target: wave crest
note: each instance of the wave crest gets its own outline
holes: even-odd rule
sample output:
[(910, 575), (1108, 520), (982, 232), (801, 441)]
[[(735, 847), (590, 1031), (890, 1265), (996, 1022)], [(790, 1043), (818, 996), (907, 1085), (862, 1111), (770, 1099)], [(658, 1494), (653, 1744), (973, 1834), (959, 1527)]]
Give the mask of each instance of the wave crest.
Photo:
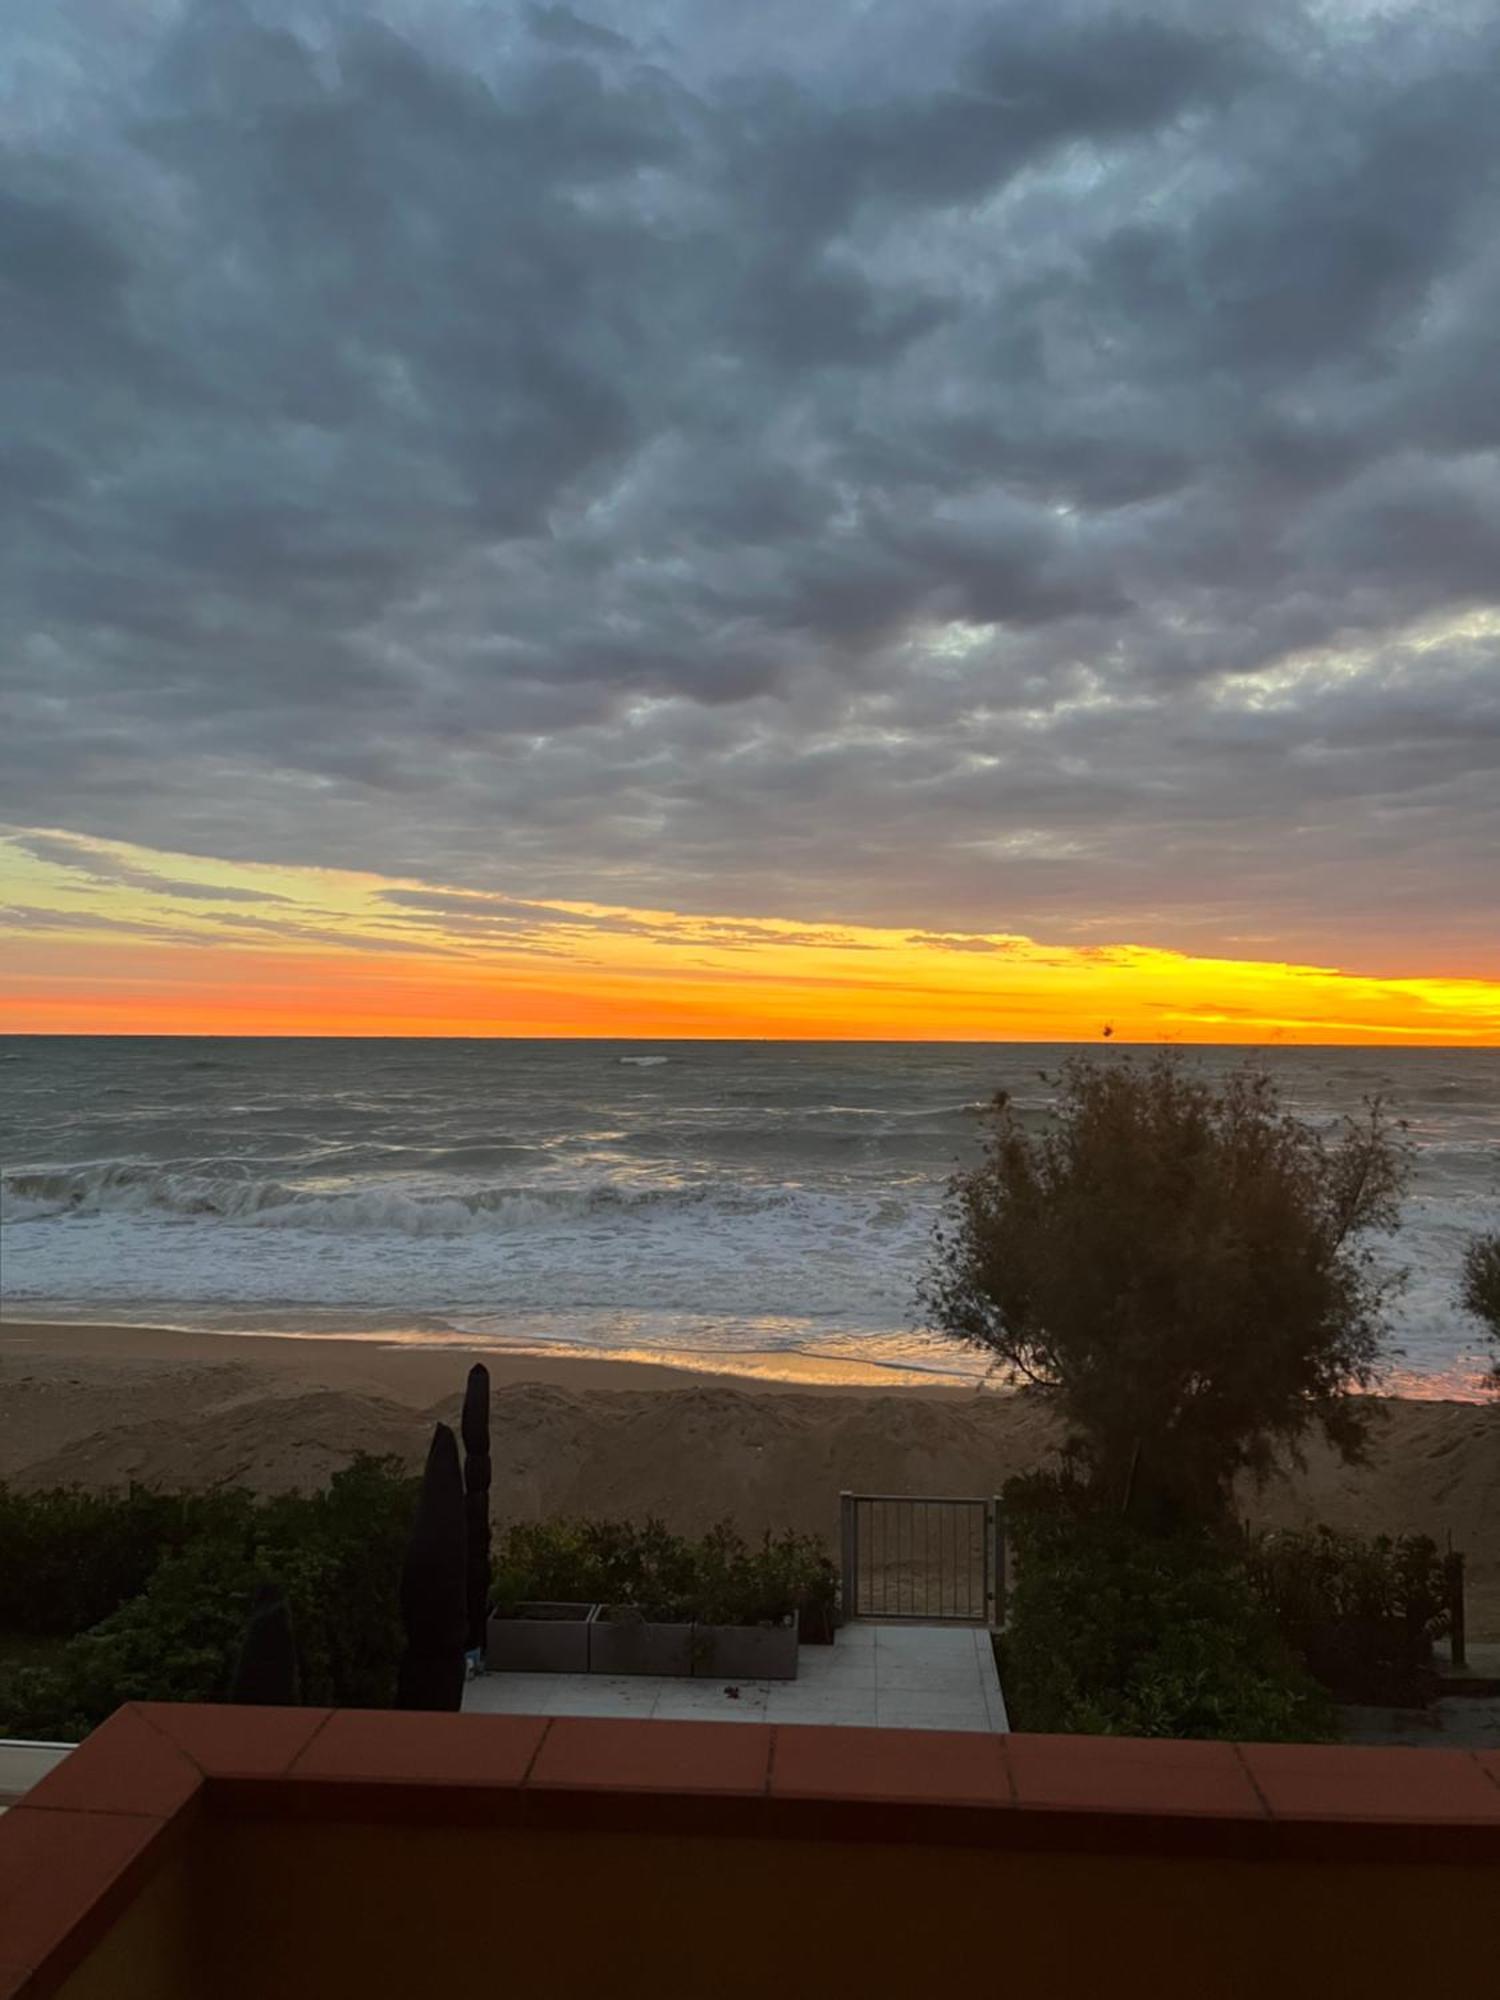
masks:
[(341, 1191), (293, 1186), (274, 1180), (128, 1162), (110, 1162), (72, 1169), (21, 1171), (5, 1176), (0, 1188), (6, 1223), (107, 1214), (152, 1214), (185, 1222), (213, 1222), (242, 1227), (298, 1228), (337, 1232), (397, 1232), (414, 1236), (454, 1235), (482, 1229), (527, 1229), (583, 1219), (696, 1211), (742, 1215), (786, 1209), (810, 1198), (790, 1189), (752, 1187), (724, 1181), (669, 1187), (636, 1187), (605, 1183), (581, 1187), (493, 1186), (448, 1192), (392, 1186)]

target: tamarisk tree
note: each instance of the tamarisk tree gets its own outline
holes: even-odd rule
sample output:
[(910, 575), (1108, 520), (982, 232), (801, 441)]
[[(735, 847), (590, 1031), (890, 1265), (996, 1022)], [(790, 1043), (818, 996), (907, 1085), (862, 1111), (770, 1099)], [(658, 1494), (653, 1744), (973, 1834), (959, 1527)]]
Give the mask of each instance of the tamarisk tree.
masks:
[(994, 1099), (982, 1161), (954, 1179), (923, 1298), (935, 1326), (994, 1355), (1000, 1371), (1051, 1400), (1064, 1423), (1068, 1450), (1106, 1497), (1146, 1525), (1224, 1516), (1237, 1474), (1263, 1474), (1310, 1432), (1320, 1432), (1346, 1459), (1360, 1456), (1371, 1411), (1367, 1397), (1384, 1350), (1386, 1298), (1400, 1278), (1382, 1270), (1369, 1235), (1396, 1227), (1408, 1150), (1377, 1102), (1335, 1133), (1323, 1133), (1285, 1111), (1270, 1077), (1247, 1068), (1215, 1084), (1167, 1055), (1148, 1061), (1074, 1058), (1061, 1068), (1052, 1118), (1035, 1130), (1005, 1093)]

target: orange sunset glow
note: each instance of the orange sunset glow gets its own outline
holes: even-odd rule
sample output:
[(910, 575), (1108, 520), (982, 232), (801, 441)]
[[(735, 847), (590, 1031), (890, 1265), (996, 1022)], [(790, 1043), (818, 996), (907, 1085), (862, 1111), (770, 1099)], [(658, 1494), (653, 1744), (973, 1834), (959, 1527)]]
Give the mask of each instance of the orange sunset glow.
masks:
[(3, 845), (7, 982), (3, 1021), (10, 1031), (173, 1034), (726, 1037), (730, 1038), (1092, 1041), (1106, 1032), (1121, 1042), (1491, 1045), (1500, 1040), (1500, 982), (1474, 978), (1366, 977), (1325, 967), (1184, 954), (1123, 941), (1081, 948), (1007, 934), (937, 933), (524, 899), (358, 874), (218, 863), (49, 834), (45, 861), (14, 840)]

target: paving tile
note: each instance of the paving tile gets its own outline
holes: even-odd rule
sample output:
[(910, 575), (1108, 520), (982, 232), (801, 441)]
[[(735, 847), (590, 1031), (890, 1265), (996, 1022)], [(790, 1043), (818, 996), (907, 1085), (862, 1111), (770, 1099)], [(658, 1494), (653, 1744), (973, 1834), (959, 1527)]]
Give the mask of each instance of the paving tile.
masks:
[(559, 1718), (553, 1722), (527, 1782), (529, 1793), (557, 1789), (602, 1791), (617, 1790), (676, 1793), (762, 1794), (765, 1787), (773, 1732), (764, 1725), (725, 1727), (715, 1721), (660, 1721), (645, 1727), (632, 1722), (590, 1718)]
[(1500, 1826), (1500, 1789), (1490, 1782), (1476, 1756), (1459, 1750), (1299, 1745), (1245, 1745), (1242, 1750), (1244, 1762), (1276, 1818), (1454, 1825), (1478, 1822)]
[(874, 1726), (877, 1720), (875, 1695), (850, 1693), (835, 1704), (792, 1693), (778, 1693), (768, 1700), (765, 1713), (768, 1721), (775, 1723), (802, 1723), (836, 1727), (855, 1726)]
[(770, 1693), (777, 1684), (765, 1681), (729, 1683), (684, 1680), (658, 1682), (656, 1713), (661, 1716), (674, 1709), (700, 1716), (723, 1716), (733, 1719), (746, 1713), (764, 1712)]
[(167, 1818), (189, 1802), (203, 1783), (201, 1770), (137, 1710), (123, 1706), (25, 1794), (28, 1806), (122, 1813)]
[(560, 1685), (574, 1677), (540, 1675), (494, 1674), (478, 1677), (466, 1683), (463, 1699), (463, 1713), (546, 1714), (557, 1696)]
[(893, 1663), (882, 1661), (876, 1669), (875, 1684), (880, 1692), (924, 1691), (937, 1695), (958, 1695), (982, 1698), (982, 1684), (977, 1663), (971, 1658), (960, 1670), (948, 1666), (930, 1667), (917, 1663)]
[(216, 1777), (265, 1777), (283, 1773), (330, 1718), (332, 1710), (317, 1708), (252, 1708), (226, 1704), (196, 1704), (145, 1703), (132, 1705), (134, 1712), (209, 1775)]
[(613, 1677), (564, 1677), (569, 1684), (553, 1690), (545, 1712), (551, 1715), (612, 1716), (642, 1720), (652, 1715), (665, 1682), (654, 1677), (618, 1680)]
[(937, 1666), (966, 1664), (973, 1659), (973, 1627), (878, 1626), (876, 1630), (876, 1648), (879, 1653), (894, 1656), (914, 1656)]
[(1009, 1733), (1010, 1725), (1007, 1711), (1001, 1691), (997, 1685), (993, 1688), (986, 1688), (985, 1695), (986, 1712), (990, 1729), (999, 1733)]
[(916, 1741), (911, 1733), (889, 1734), (882, 1728), (825, 1729), (791, 1726), (778, 1730), (771, 1786), (773, 1798), (850, 1798), (896, 1802), (952, 1803), (1009, 1806), (1013, 1798), (1001, 1746), (988, 1734), (933, 1732)]
[(516, 1787), (522, 1782), (548, 1726), (546, 1718), (520, 1715), (478, 1715), (345, 1710), (337, 1712), (294, 1764), (293, 1776), (380, 1784), (424, 1784), (464, 1787)]
[(844, 1625), (838, 1630), (833, 1647), (829, 1649), (816, 1649), (820, 1651), (831, 1651), (835, 1657), (842, 1653), (870, 1650), (875, 1646), (877, 1628), (871, 1623), (855, 1622)]
[(729, 1725), (763, 1724), (768, 1718), (764, 1704), (741, 1707), (728, 1703), (722, 1711), (707, 1712), (701, 1707), (673, 1705), (668, 1697), (663, 1696), (650, 1718), (654, 1722), (693, 1721), (708, 1720)]
[(806, 1708), (872, 1708), (878, 1690), (872, 1686), (846, 1686), (837, 1680), (777, 1680), (766, 1692), (766, 1707), (775, 1708), (786, 1702), (799, 1702)]
[(1234, 1747), (1228, 1743), (1014, 1734), (1005, 1738), (1005, 1750), (1020, 1805), (1030, 1808), (1260, 1819), (1265, 1812)]
[(817, 1685), (828, 1683), (853, 1686), (874, 1685), (878, 1655), (873, 1647), (855, 1653), (836, 1656), (814, 1654), (811, 1658), (805, 1648), (799, 1655), (797, 1680), (801, 1683)]
[(140, 1864), (163, 1833), (163, 1821), (154, 1816), (40, 1808), (29, 1803), (9, 1809), (0, 1825), (0, 1929), (6, 1961), (27, 1968), (38, 1966), (81, 1926), (96, 1934), (110, 1922), (114, 1907), (106, 1900)]
[(876, 1721), (880, 1727), (906, 1727), (991, 1733), (989, 1713), (978, 1691), (967, 1699), (908, 1692), (878, 1693), (876, 1706)]

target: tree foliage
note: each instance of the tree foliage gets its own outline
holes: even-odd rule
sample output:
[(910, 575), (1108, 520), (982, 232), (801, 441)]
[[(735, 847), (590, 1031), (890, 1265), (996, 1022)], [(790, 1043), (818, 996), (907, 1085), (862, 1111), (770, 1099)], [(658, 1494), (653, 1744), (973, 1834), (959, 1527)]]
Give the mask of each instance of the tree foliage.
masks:
[(1052, 1399), (1068, 1427), (1069, 1448), (1096, 1484), (1144, 1521), (1223, 1515), (1238, 1473), (1263, 1474), (1310, 1430), (1320, 1430), (1347, 1459), (1360, 1455), (1369, 1409), (1352, 1391), (1372, 1387), (1384, 1342), (1384, 1304), (1394, 1279), (1379, 1274), (1366, 1232), (1395, 1228), (1408, 1151), (1377, 1102), (1335, 1134), (1323, 1134), (1284, 1111), (1272, 1079), (1247, 1067), (1218, 1085), (1161, 1056), (1147, 1062), (1070, 1060), (1057, 1079), (1056, 1115), (1035, 1131), (1006, 1093), (996, 1097), (981, 1163), (955, 1178), (924, 1297), (935, 1325), (991, 1353), (1006, 1374)]
[(1495, 1350), (1488, 1386), (1500, 1394), (1500, 1232), (1475, 1238), (1468, 1246), (1464, 1261), (1460, 1298), (1465, 1310), (1481, 1321)]

